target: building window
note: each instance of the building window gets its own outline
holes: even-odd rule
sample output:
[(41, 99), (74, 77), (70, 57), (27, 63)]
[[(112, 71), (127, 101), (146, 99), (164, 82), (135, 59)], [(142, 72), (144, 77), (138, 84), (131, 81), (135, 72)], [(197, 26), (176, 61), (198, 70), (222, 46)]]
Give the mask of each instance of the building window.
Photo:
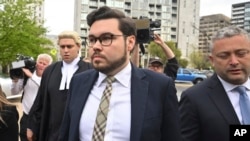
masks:
[(82, 3), (80, 4), (88, 4), (89, 0), (83, 0), (81, 1)]
[(87, 13), (81, 13), (81, 19), (86, 19), (87, 15)]
[(245, 8), (245, 12), (250, 12), (250, 8)]

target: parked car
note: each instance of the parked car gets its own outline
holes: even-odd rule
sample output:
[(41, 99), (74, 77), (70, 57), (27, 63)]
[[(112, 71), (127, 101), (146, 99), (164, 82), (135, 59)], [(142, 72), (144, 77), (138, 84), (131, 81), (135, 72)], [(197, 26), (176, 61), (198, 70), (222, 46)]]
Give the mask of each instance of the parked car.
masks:
[(204, 74), (208, 77), (207, 78), (211, 77), (214, 73), (214, 71), (212, 70), (203, 70), (200, 72)]
[(179, 68), (177, 74), (176, 82), (192, 82), (194, 84), (200, 83), (201, 82), (206, 79), (207, 79), (207, 76), (205, 74), (201, 74), (188, 69), (183, 68)]

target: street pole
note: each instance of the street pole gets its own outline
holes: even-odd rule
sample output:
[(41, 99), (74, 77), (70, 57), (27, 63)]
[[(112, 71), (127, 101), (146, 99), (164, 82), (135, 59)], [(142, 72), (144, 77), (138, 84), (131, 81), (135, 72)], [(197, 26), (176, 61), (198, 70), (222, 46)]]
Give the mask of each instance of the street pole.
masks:
[(187, 59), (189, 55), (188, 51), (189, 45), (189, 35), (187, 35), (187, 39), (186, 42), (187, 40), (186, 53), (186, 54)]

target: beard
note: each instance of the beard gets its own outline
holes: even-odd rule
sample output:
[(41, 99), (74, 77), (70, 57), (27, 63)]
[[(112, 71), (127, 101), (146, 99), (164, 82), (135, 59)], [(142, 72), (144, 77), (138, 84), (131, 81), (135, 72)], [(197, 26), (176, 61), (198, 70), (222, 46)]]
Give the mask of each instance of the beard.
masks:
[(111, 62), (106, 62), (109, 63), (105, 66), (95, 66), (94, 64), (94, 68), (99, 71), (105, 74), (108, 74), (113, 71), (120, 67), (126, 62), (126, 57), (127, 59), (126, 55), (124, 55), (119, 59), (115, 60)]
[[(124, 65), (124, 64), (127, 60), (128, 56), (127, 58), (127, 52), (126, 48), (124, 48), (124, 52), (122, 56), (118, 59), (114, 60), (110, 60), (103, 56), (102, 56), (106, 61), (106, 62), (103, 66), (103, 62), (96, 62), (98, 61), (94, 62), (92, 61), (93, 66), (96, 70), (101, 72), (105, 74), (108, 74), (112, 72), (118, 68), (119, 68)], [(96, 54), (98, 54), (98, 52), (93, 53)]]

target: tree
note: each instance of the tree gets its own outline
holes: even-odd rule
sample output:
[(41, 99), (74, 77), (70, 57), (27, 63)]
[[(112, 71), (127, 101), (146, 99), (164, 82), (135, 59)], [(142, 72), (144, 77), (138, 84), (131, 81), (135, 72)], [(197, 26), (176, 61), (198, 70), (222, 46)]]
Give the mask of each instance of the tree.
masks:
[(178, 60), (178, 62), (180, 66), (180, 67), (185, 68), (187, 67), (189, 62), (188, 61), (187, 59), (181, 58)]
[(2, 4), (4, 8), (0, 13), (0, 51), (1, 49), (0, 56), (0, 62), (3, 69), (3, 73), (7, 73), (6, 69), (8, 65), (16, 59), (16, 54), (22, 54), (26, 56), (30, 56), (35, 58), (38, 54), (43, 53), (48, 53), (48, 48), (47, 50), (44, 48), (52, 45), (51, 41), (44, 36), (49, 31), (41, 25), (37, 23), (36, 18), (34, 15), (35, 11), (35, 7), (40, 5), (44, 1), (38, 0), (14, 0), (12, 1), (7, 1)]
[[(165, 62), (167, 61), (166, 55), (165, 55), (160, 46), (156, 44), (156, 43), (152, 41), (148, 46), (148, 50), (149, 52), (152, 56), (156, 56), (160, 58)], [(181, 51), (180, 50), (176, 48), (175, 43), (170, 41), (171, 42), (165, 42), (172, 51), (174, 52), (175, 56), (177, 59), (178, 61), (178, 57), (179, 59), (181, 55)]]
[(198, 70), (210, 68), (210, 64), (206, 55), (205, 55), (200, 51), (195, 51), (190, 54), (190, 59), (191, 65), (195, 68), (200, 69)]

